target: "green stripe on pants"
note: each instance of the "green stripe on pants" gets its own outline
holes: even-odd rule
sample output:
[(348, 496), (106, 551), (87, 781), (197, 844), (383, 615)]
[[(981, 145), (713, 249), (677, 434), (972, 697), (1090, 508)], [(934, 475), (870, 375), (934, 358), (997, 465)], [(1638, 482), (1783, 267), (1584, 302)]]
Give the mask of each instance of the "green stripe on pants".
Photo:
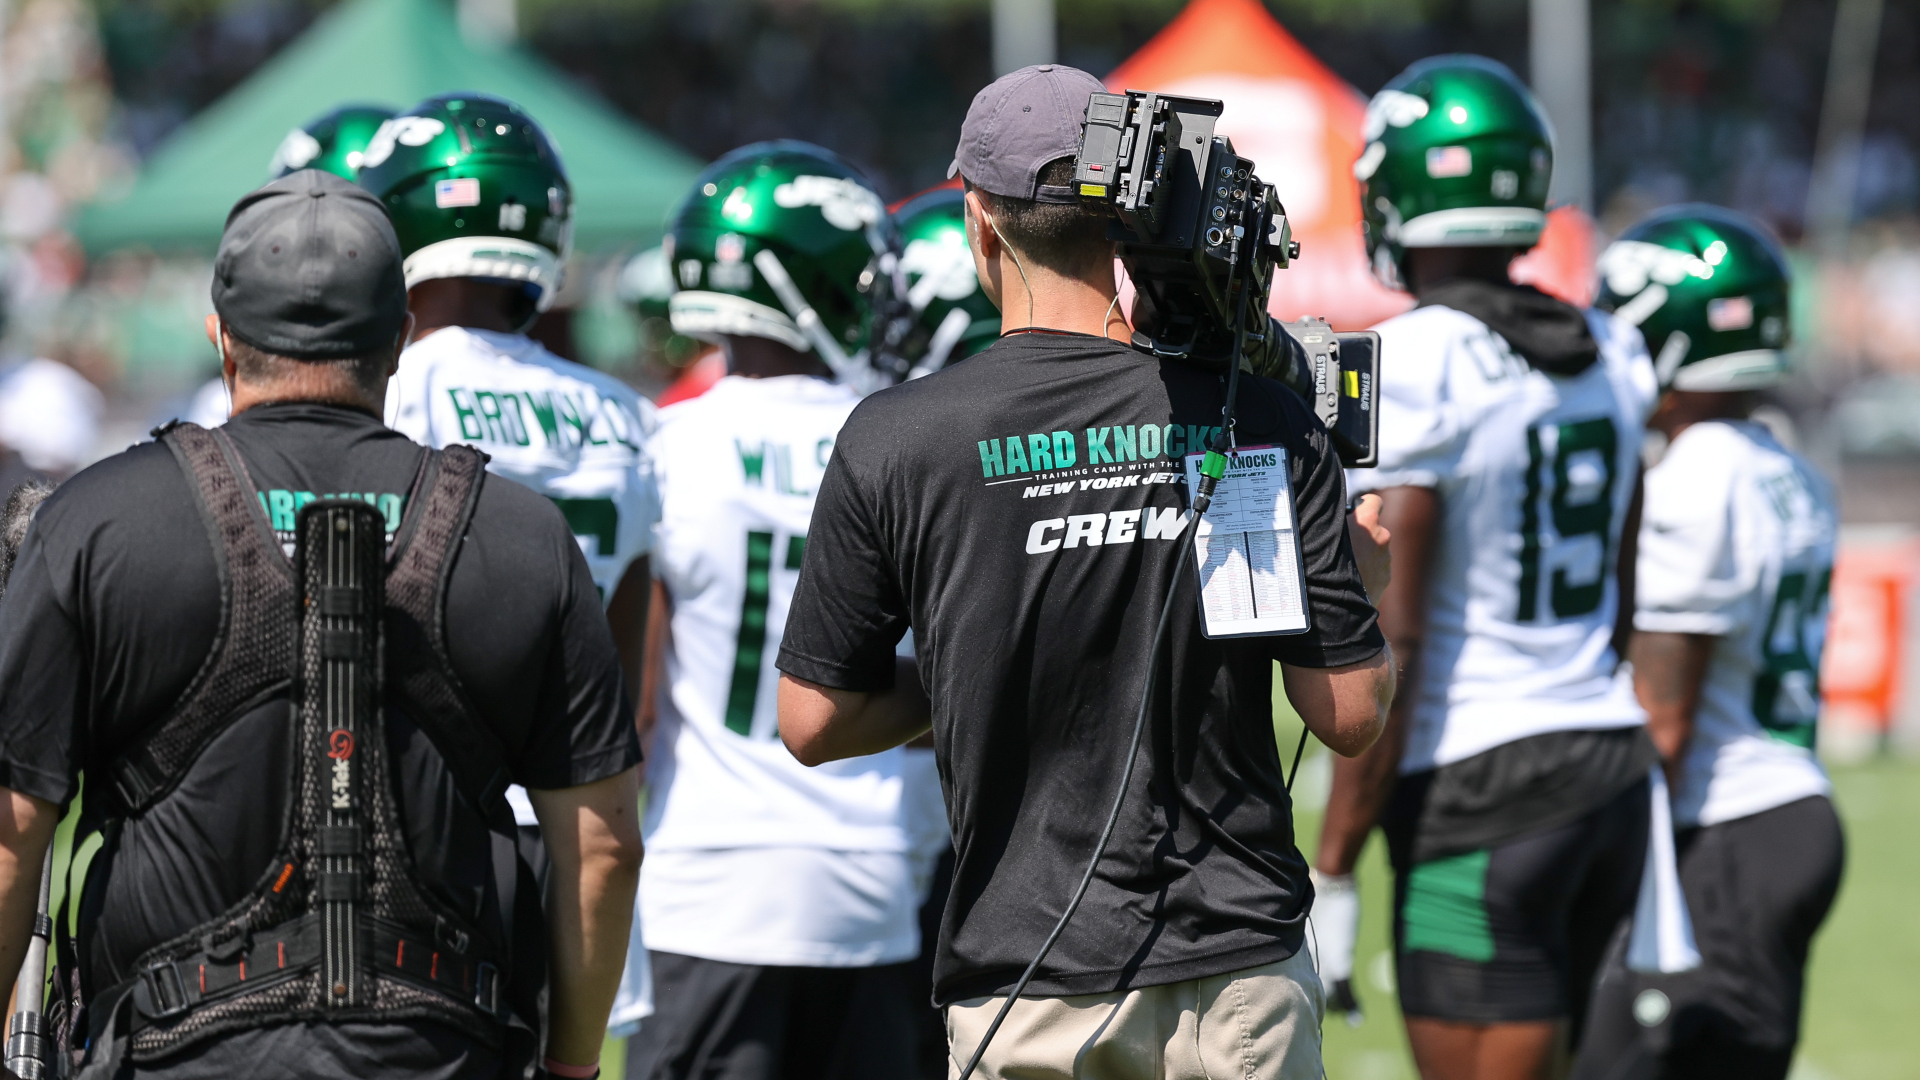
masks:
[(1403, 946), (1407, 951), (1421, 950), (1439, 952), (1481, 963), (1493, 960), (1495, 950), (1485, 905), (1486, 884), (1491, 851), (1481, 850), (1417, 864), (1407, 874), (1405, 899), (1402, 909)]

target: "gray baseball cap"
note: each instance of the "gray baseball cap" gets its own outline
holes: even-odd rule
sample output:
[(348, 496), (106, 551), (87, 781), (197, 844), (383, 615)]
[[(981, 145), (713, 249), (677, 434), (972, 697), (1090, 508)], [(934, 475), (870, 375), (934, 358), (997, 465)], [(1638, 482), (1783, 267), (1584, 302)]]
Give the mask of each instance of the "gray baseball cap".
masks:
[(393, 346), (407, 316), (407, 297), (399, 242), (381, 202), (357, 185), (333, 174), (310, 168), (288, 174), (242, 197), (229, 214), (216, 256), (211, 301), (225, 328), (236, 337), (267, 352), (303, 360), (323, 360), (367, 355)]
[(1106, 92), (1106, 87), (1088, 72), (1062, 65), (1050, 64), (1027, 67), (1000, 77), (975, 95), (964, 122), (954, 160), (947, 176), (962, 175), (972, 185), (998, 195), (1044, 203), (1067, 204), (1077, 201), (1071, 186), (1039, 184), (1039, 172), (1048, 162), (1076, 155), (1091, 94)]

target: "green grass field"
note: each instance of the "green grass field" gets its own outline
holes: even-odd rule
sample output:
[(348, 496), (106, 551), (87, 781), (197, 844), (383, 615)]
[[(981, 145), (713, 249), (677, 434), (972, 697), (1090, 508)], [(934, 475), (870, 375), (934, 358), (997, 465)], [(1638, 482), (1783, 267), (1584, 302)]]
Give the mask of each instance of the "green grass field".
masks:
[[(1806, 1020), (1793, 1080), (1912, 1080), (1920, 1070), (1920, 935), (1913, 927), (1913, 888), (1920, 883), (1920, 845), (1911, 829), (1920, 829), (1920, 764), (1887, 760), (1866, 765), (1833, 769), (1837, 800), (1848, 832), (1848, 869), (1836, 907), (1815, 941)], [(1325, 1033), (1325, 1063), (1329, 1080), (1416, 1080), (1392, 992), (1388, 904), (1391, 893), (1384, 849), (1377, 831), (1366, 851), (1360, 873), (1364, 920), (1356, 957), (1356, 989), (1367, 1015), (1359, 1027), (1350, 1027), (1339, 1017), (1329, 1017)], [(1313, 742), (1297, 785), (1300, 805), (1297, 822), (1301, 846), (1310, 856), (1317, 839), (1330, 768), (1328, 752)], [(1283, 755), (1290, 755), (1299, 735), (1298, 720), (1276, 724)]]

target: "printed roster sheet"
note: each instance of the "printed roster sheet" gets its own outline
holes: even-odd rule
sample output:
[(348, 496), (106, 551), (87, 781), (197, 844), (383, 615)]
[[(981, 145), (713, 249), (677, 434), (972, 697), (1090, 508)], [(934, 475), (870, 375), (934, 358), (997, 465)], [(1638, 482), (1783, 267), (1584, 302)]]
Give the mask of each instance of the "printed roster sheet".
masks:
[[(1203, 632), (1209, 638), (1294, 634), (1308, 629), (1303, 583), (1303, 562), (1298, 548), (1286, 451), (1280, 446), (1239, 447), (1229, 453), (1227, 471), (1216, 487), (1213, 502), (1194, 532)], [(1189, 494), (1196, 492), (1204, 453), (1184, 457)]]

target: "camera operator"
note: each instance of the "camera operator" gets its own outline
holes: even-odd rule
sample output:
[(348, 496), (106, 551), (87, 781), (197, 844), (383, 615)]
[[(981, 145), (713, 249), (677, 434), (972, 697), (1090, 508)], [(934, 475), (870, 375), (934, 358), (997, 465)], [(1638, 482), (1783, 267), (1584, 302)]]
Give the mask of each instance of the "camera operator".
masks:
[[(1280, 660), (1287, 694), (1315, 734), (1342, 755), (1362, 752), (1382, 730), (1392, 669), (1345, 525), (1343, 477), (1324, 428), (1297, 396), (1270, 380), (1243, 375), (1237, 405), (1237, 444), (1284, 446), (1295, 496), (1311, 630), (1298, 636), (1209, 641), (1199, 631), (1191, 568), (1180, 573), (1179, 545), (1193, 542), (1180, 458), (1203, 448), (1222, 423), (1223, 377), (1131, 349), (1117, 306), (1106, 212), (1078, 202), (1067, 187), (1094, 78), (1049, 64), (1004, 76), (974, 98), (953, 166), (966, 182), (967, 231), (981, 282), (1009, 328), (995, 345), (965, 362), (866, 399), (848, 419), (822, 483), (780, 657), (779, 732), (797, 758), (810, 765), (875, 752), (933, 728), (958, 858), (934, 972), (956, 1070), (971, 1058), (1002, 1002), (1068, 904), (1115, 795), (1150, 663), (1160, 667), (1123, 814), (1084, 902), (987, 1051), (979, 1075), (1078, 1076), (1085, 1070), (1181, 1076), (1320, 1077), (1321, 987), (1303, 943), (1311, 885), (1294, 840), (1286, 775), (1271, 727), (1274, 661)], [(894, 646), (910, 626), (932, 707), (894, 681)], [(1385, 584), (1385, 533), (1359, 530), (1374, 588)], [(1171, 589), (1166, 649), (1153, 643)]]
[[(61, 943), (55, 1011), (86, 995), (65, 1050), (87, 1052), (85, 1076), (325, 1078), (591, 1076), (621, 972), (640, 860), (636, 767), (640, 756), (617, 653), (586, 563), (558, 508), (523, 486), (485, 474), (470, 447), (431, 452), (380, 423), (384, 393), (411, 325), (395, 232), (376, 198), (333, 174), (303, 169), (245, 196), (231, 212), (216, 260), (209, 333), (221, 355), (234, 417), (215, 432), (184, 424), (74, 476), (38, 510), (0, 606), (0, 973), (11, 980), (31, 926), (43, 852), (84, 771), (87, 786), (73, 849), (104, 833), (77, 896), (77, 936)], [(385, 520), (386, 584), (316, 586), (302, 524), (338, 512), (337, 531), (379, 529), (379, 518), (347, 500), (372, 504)], [(506, 781), (527, 786), (553, 862), (546, 916), (514, 849)], [(54, 920), (63, 939), (74, 900)], [(379, 535), (358, 550), (381, 559)]]

